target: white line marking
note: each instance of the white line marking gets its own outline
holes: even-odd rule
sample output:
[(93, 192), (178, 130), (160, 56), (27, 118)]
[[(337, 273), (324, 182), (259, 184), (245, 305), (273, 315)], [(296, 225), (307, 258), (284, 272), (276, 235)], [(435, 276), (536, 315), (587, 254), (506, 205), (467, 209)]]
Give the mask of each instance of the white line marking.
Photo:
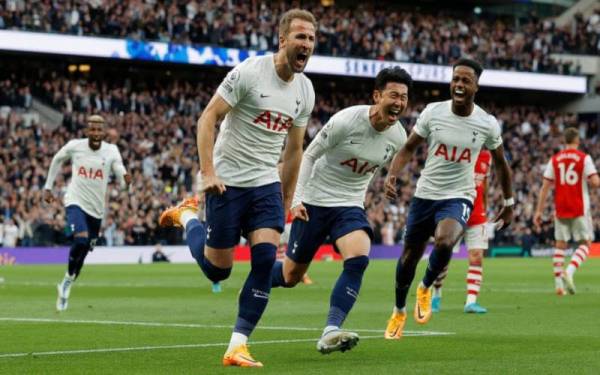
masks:
[[(209, 285), (197, 284), (199, 285), (179, 284), (125, 283), (114, 284), (99, 282), (77, 282), (78, 287), (95, 288), (179, 288), (204, 289), (209, 288)], [(555, 294), (553, 287), (542, 286), (538, 287), (531, 287), (531, 284), (509, 283), (501, 283), (503, 285), (483, 287), (482, 292), (487, 293), (507, 293), (530, 294)], [(23, 286), (56, 287), (56, 283), (46, 282), (4, 282), (3, 286)], [(600, 294), (600, 290), (589, 285), (579, 287), (585, 289), (585, 294)], [(454, 292), (464, 292), (464, 288), (444, 287), (444, 290)], [(523, 288), (519, 288), (518, 285), (523, 285)]]
[[(114, 352), (143, 351), (149, 350), (168, 349), (193, 348), (200, 348), (213, 347), (228, 346), (230, 343), (207, 343), (203, 344), (182, 344), (176, 345), (154, 346), (131, 347), (113, 348), (91, 349), (56, 351), (21, 353), (10, 353), (0, 354), (0, 358), (4, 358), (32, 356), (42, 356), (59, 355), (80, 354)], [(251, 342), (251, 345), (278, 344), (287, 343), (316, 342), (318, 339), (313, 338), (309, 339), (274, 340), (258, 341)], [(382, 336), (365, 336), (359, 338), (361, 339), (371, 339), (382, 338)]]
[[(28, 318), (0, 317), (0, 321), (13, 322), (55, 323), (72, 324), (87, 324), (110, 325), (124, 325), (137, 326), (160, 327), (195, 328), (232, 329), (232, 325), (213, 325), (189, 323), (173, 323), (153, 322), (131, 321), (95, 320), (52, 319), (48, 318)], [(323, 328), (299, 327), (273, 326), (258, 326), (258, 330), (302, 331), (311, 332), (320, 332)], [(404, 333), (409, 335), (416, 336), (445, 335), (451, 335), (455, 333), (451, 332), (422, 331), (405, 331)], [(384, 334), (384, 331), (379, 329), (348, 329), (355, 332), (376, 333)]]

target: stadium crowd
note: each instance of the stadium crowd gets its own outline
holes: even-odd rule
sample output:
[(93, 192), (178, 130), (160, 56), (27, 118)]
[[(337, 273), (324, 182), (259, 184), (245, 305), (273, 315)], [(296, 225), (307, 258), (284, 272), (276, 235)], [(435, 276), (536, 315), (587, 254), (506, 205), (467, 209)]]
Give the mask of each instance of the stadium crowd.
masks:
[[(333, 5), (326, 7), (319, 1), (302, 2), (303, 7), (312, 11), (319, 21), (319, 32), (315, 54), (450, 65), (461, 56), (471, 56), (489, 68), (568, 74), (576, 74), (581, 69), (570, 62), (560, 63), (551, 60), (551, 53), (570, 53), (596, 55), (600, 54), (600, 10), (588, 17), (576, 16), (574, 22), (564, 27), (559, 27), (550, 19), (542, 19), (532, 14), (524, 18), (502, 18), (448, 10), (434, 12), (423, 9), (416, 10), (391, 2), (385, 2), (374, 6), (363, 3), (352, 7)], [(113, 0), (75, 1), (39, 1), (9, 0), (0, 6), (0, 29), (12, 29), (152, 40), (189, 44), (205, 44), (273, 51), (278, 42), (276, 23), (281, 13), (295, 5), (280, 1), (272, 2), (211, 0), (171, 1), (140, 0), (124, 2)]]
[[(56, 202), (51, 206), (42, 203), (41, 191), (52, 156), (70, 139), (84, 136), (85, 118), (92, 113), (99, 113), (106, 117), (108, 125), (107, 141), (118, 144), (133, 181), (130, 191), (120, 191), (113, 183), (109, 187), (109, 211), (103, 223), (102, 242), (108, 245), (142, 245), (160, 242), (172, 244), (182, 242), (181, 232), (174, 230), (165, 231), (157, 227), (158, 216), (163, 209), (194, 192), (194, 179), (198, 166), (194, 133), (196, 121), (219, 80), (209, 73), (200, 74), (194, 82), (171, 80), (161, 84), (133, 77), (121, 80), (114, 78), (109, 82), (105, 77), (81, 79), (72, 79), (53, 72), (42, 77), (27, 79), (13, 75), (0, 80), (0, 137), (6, 141), (0, 151), (0, 215), (4, 246), (19, 246), (64, 244), (69, 234), (61, 202)], [(561, 130), (567, 126), (577, 126), (580, 130), (584, 150), (591, 153), (598, 166), (600, 162), (600, 148), (591, 146), (600, 140), (600, 124), (581, 121), (576, 116), (531, 106), (499, 106), (492, 103), (483, 103), (483, 107), (497, 116), (502, 126), (505, 145), (514, 173), (514, 186), (517, 202), (514, 222), (509, 230), (495, 234), (494, 243), (519, 244), (524, 238), (546, 243), (552, 240), (551, 205), (547, 205), (546, 222), (541, 233), (533, 233), (531, 220), (545, 164), (561, 143)], [(404, 172), (402, 194), (396, 202), (384, 200), (382, 189), (385, 170), (379, 170), (372, 182), (365, 203), (375, 234), (375, 243), (393, 244), (401, 241), (408, 204), (418, 176), (418, 166), (424, 163), (426, 150), (424, 146)], [(353, 84), (354, 90), (318, 88), (315, 108), (306, 133), (307, 145), (331, 115), (343, 107), (369, 102), (370, 82)], [(64, 114), (63, 125), (53, 130), (28, 115), (32, 100), (32, 93)], [(423, 99), (418, 99), (407, 112), (403, 122), (409, 130), (424, 107)], [(497, 212), (501, 199), (500, 190), (493, 180), (490, 184), (490, 213)], [(59, 174), (54, 190), (64, 193), (70, 170), (68, 163)], [(592, 192), (593, 212), (600, 210), (600, 193)], [(600, 221), (595, 221), (596, 238), (600, 238)]]

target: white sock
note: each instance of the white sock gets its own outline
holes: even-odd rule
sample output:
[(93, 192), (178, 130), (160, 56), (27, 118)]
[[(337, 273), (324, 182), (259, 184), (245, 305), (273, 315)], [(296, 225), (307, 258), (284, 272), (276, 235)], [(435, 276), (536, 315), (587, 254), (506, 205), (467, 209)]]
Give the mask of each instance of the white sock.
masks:
[(196, 212), (190, 209), (185, 209), (181, 214), (180, 220), (184, 228), (186, 228), (187, 224), (192, 220), (199, 220)]
[(406, 307), (400, 308), (400, 309), (395, 306), (394, 305), (393, 312), (394, 314), (403, 313), (401, 314), (406, 314)]
[(468, 305), (472, 303), (476, 303), (477, 299), (477, 295), (473, 294), (467, 294), (466, 305)]
[(326, 326), (323, 331), (322, 336), (323, 336), (332, 331), (338, 330), (341, 328), (337, 326)]
[(70, 275), (67, 270), (67, 272), (65, 274), (63, 281), (63, 283), (68, 280), (69, 281), (73, 282), (75, 278), (75, 275)]
[(247, 336), (237, 332), (233, 332), (230, 341), (228, 348), (226, 352), (228, 353), (239, 346), (242, 345), (246, 344), (248, 340)]
[(442, 288), (438, 288), (434, 287), (433, 290), (433, 297), (436, 298), (441, 298), (442, 296)]
[(418, 286), (420, 288), (429, 289), (429, 288), (425, 286), (425, 284), (421, 281)]

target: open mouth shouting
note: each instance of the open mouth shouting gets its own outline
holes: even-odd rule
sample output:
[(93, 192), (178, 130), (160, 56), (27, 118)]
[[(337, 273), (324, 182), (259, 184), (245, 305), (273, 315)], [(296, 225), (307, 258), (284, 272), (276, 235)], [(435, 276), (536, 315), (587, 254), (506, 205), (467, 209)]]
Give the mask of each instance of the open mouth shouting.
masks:
[(455, 88), (453, 91), (453, 99), (459, 101), (464, 101), (464, 100), (466, 97), (466, 90), (465, 92), (464, 88)]
[(299, 71), (303, 70), (308, 60), (309, 56), (310, 55), (306, 52), (298, 52), (295, 57), (294, 64), (293, 63), (295, 70)]
[(393, 107), (389, 107), (387, 113), (388, 111), (388, 118), (387, 116), (388, 124), (390, 124), (391, 125), (398, 121), (400, 117), (402, 110), (399, 108)]

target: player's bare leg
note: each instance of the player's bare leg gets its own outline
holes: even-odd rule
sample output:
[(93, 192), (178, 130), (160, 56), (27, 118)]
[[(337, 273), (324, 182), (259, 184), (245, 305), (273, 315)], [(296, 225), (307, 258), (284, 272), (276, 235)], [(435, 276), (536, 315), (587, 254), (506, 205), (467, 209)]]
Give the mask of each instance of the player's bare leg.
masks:
[(589, 253), (589, 249), (591, 245), (591, 241), (585, 241), (580, 241), (579, 246), (573, 254), (570, 262), (562, 276), (564, 283), (569, 294), (575, 294), (576, 290), (573, 278), (575, 273), (581, 264), (584, 263), (587, 258)]
[(555, 243), (554, 252), (552, 262), (553, 260), (553, 268), (555, 285), (555, 289), (558, 296), (562, 296), (566, 294), (564, 283), (562, 278), (564, 270), (563, 269), (564, 262), (565, 252), (567, 248), (567, 242), (558, 240)]
[(483, 274), (482, 261), (483, 263), (483, 249), (469, 249), (469, 266), (467, 276), (467, 296), (464, 311), (467, 313), (486, 313), (487, 309), (478, 304), (477, 301), (481, 286)]
[(414, 278), (417, 265), (419, 261), (422, 257), (427, 244), (426, 242), (414, 244), (405, 244), (404, 250), (397, 263), (396, 272), (395, 305), (391, 316), (388, 321), (384, 337), (387, 339), (401, 339), (407, 315), (406, 308), (406, 300), (409, 289)]

